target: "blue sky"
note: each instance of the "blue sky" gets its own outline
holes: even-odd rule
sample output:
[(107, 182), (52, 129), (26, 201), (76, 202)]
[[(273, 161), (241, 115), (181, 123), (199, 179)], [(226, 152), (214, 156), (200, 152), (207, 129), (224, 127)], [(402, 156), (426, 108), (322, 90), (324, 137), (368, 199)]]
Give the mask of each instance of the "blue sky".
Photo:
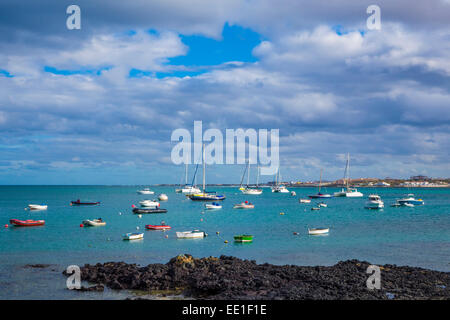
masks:
[[(192, 131), (194, 121), (201, 120), (205, 128), (216, 128), (224, 132), (226, 128), (280, 129), (280, 156), (282, 176), (288, 180), (316, 180), (322, 167), (325, 179), (341, 179), (347, 151), (351, 154), (351, 172), (353, 177), (407, 177), (418, 174), (440, 177), (449, 177), (450, 95), (449, 1), (435, 0), (426, 3), (428, 15), (422, 15), (424, 4), (418, 3), (413, 6), (407, 1), (381, 1), (382, 30), (368, 30), (366, 25), (368, 1), (308, 2), (284, 0), (280, 3), (271, 1), (201, 1), (190, 3), (175, 0), (125, 4), (100, 0), (94, 5), (89, 1), (79, 0), (82, 11), (82, 29), (69, 31), (65, 26), (65, 4), (45, 0), (29, 3), (8, 0), (0, 4), (0, 166), (0, 184), (130, 184), (179, 183), (185, 169), (170, 162), (171, 134), (178, 127)], [(208, 168), (208, 181), (213, 182), (236, 183), (240, 181), (242, 165), (213, 165)], [(261, 177), (265, 182), (273, 177)]]

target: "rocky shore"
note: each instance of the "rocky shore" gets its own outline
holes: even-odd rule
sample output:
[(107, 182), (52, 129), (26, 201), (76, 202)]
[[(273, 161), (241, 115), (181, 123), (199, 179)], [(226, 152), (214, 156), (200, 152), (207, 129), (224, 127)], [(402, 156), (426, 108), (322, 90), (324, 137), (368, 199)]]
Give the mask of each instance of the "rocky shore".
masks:
[(450, 299), (450, 273), (405, 266), (387, 265), (381, 266), (381, 289), (368, 290), (366, 282), (370, 275), (366, 271), (370, 263), (356, 260), (351, 260), (340, 262), (333, 266), (307, 266), (258, 264), (254, 261), (244, 260), (228, 256), (213, 257), (197, 259), (187, 254), (172, 258), (167, 264), (153, 264), (142, 266), (120, 262), (109, 262), (81, 267), (81, 278), (95, 285), (91, 290), (98, 290), (103, 288), (137, 290), (150, 293), (181, 294), (186, 298), (206, 299), (324, 299)]

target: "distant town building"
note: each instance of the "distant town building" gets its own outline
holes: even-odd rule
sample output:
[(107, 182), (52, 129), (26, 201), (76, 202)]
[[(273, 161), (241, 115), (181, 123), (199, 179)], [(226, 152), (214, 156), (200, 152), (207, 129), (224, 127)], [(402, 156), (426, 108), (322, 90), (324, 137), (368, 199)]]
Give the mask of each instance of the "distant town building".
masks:
[(387, 186), (385, 187), (390, 186), (390, 184), (386, 182), (382, 181), (379, 182), (375, 185), (377, 186), (381, 186), (382, 187)]
[(411, 175), (410, 180), (416, 181), (420, 181), (429, 180), (430, 178), (426, 176), (422, 175), (418, 175), (416, 176), (412, 176)]

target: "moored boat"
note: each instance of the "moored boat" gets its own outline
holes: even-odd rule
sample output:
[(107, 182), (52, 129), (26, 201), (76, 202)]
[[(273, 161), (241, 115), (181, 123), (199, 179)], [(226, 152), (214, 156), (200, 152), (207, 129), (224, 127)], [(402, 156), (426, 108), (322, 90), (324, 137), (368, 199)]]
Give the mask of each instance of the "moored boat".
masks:
[(123, 238), (123, 240), (136, 240), (143, 239), (144, 235), (143, 233), (127, 233), (122, 236)]
[(380, 209), (384, 208), (384, 203), (379, 195), (372, 194), (368, 196), (368, 200), (365, 205), (365, 208), (368, 209)]
[(32, 219), (24, 220), (14, 219), (10, 219), (10, 224), (11, 224), (15, 226), (21, 226), (25, 227), (36, 226), (41, 226), (45, 224), (45, 221), (43, 220), (30, 220)]
[(308, 228), (308, 234), (311, 235), (316, 235), (325, 234), (329, 233), (329, 228)]
[(154, 191), (152, 191), (148, 188), (145, 188), (136, 192), (139, 194), (145, 195), (149, 195), (154, 194)]
[(350, 188), (349, 183), (350, 178), (349, 175), (349, 169), (350, 157), (348, 153), (347, 155), (347, 160), (344, 175), (343, 181), (345, 182), (345, 188), (342, 188), (341, 191), (337, 192), (334, 193), (334, 197), (363, 197), (363, 194), (360, 192), (355, 188)]
[(98, 205), (101, 203), (99, 202), (81, 202), (79, 198), (78, 200), (74, 201), (71, 201), (71, 205)]
[(321, 202), (316, 205), (319, 207), (327, 207), (327, 204), (323, 202)]
[(249, 235), (245, 234), (243, 235), (235, 235), (234, 237), (234, 241), (237, 242), (252, 242), (253, 240), (253, 235)]
[(323, 170), (321, 169), (320, 175), (320, 179), (318, 187), (318, 193), (314, 195), (309, 195), (309, 198), (315, 199), (316, 198), (331, 198), (331, 195), (329, 194), (323, 194), (320, 192), (321, 188), (322, 174)]
[(145, 228), (149, 230), (167, 230), (171, 229), (171, 226), (163, 224), (159, 225), (145, 225)]
[(200, 238), (204, 238), (206, 235), (206, 233), (202, 231), (198, 230), (194, 230), (192, 231), (176, 232), (177, 238), (189, 239)]
[(168, 201), (168, 196), (165, 194), (161, 194), (158, 196), (158, 200), (163, 201)]
[(209, 203), (205, 204), (205, 208), (209, 210), (221, 209), (222, 207), (223, 206), (218, 203), (212, 202), (214, 203)]
[(132, 212), (136, 214), (152, 214), (163, 213), (167, 213), (167, 209), (159, 208), (133, 208)]
[(299, 199), (299, 203), (311, 203), (311, 200), (309, 199)]
[(248, 202), (249, 201), (244, 201), (246, 202), (243, 202), (239, 204), (234, 205), (233, 208), (234, 209), (253, 209), (254, 207), (254, 205), (253, 204)]
[(28, 207), (29, 210), (37, 210), (35, 211), (42, 210), (47, 210), (48, 206), (46, 205), (29, 204)]
[(97, 219), (87, 219), (82, 222), (84, 226), (105, 226), (106, 224), (107, 223), (100, 218)]
[(160, 203), (154, 200), (143, 200), (138, 203), (143, 207), (149, 207), (156, 208), (160, 206)]
[(415, 199), (414, 194), (408, 194), (405, 198), (397, 200), (397, 202), (401, 205), (409, 204), (418, 205), (422, 205), (424, 204), (424, 200), (420, 199)]

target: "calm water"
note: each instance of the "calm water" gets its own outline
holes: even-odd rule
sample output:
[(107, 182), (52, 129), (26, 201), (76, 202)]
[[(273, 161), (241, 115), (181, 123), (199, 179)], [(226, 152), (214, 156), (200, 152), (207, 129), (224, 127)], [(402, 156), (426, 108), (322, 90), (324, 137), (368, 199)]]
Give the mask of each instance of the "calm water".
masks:
[[(68, 265), (112, 261), (122, 261), (143, 264), (158, 262), (165, 263), (176, 254), (189, 253), (197, 257), (226, 255), (255, 260), (259, 263), (310, 265), (331, 265), (341, 260), (357, 258), (376, 264), (393, 264), (417, 266), (450, 272), (450, 189), (418, 188), (410, 190), (399, 188), (361, 188), (365, 198), (334, 198), (326, 200), (329, 206), (318, 211), (310, 211), (312, 204), (299, 204), (298, 199), (317, 192), (316, 188), (295, 188), (297, 195), (271, 193), (267, 187), (260, 196), (243, 195), (235, 187), (212, 188), (227, 196), (222, 210), (211, 211), (203, 210), (204, 203), (192, 201), (174, 192), (174, 188), (154, 187), (155, 195), (140, 195), (136, 193), (139, 187), (130, 186), (0, 186), (0, 298), (51, 299), (64, 299), (91, 298), (110, 299), (123, 298), (124, 294), (108, 290), (103, 293), (77, 293), (65, 289), (65, 278), (60, 274)], [(131, 212), (131, 204), (137, 204), (141, 199), (155, 199), (160, 192), (169, 195), (169, 201), (161, 203), (161, 207), (168, 209), (168, 213), (137, 216)], [(417, 198), (425, 199), (425, 206), (392, 208), (388, 206), (409, 192), (414, 192)], [(11, 218), (47, 220), (45, 226), (28, 228), (3, 227)], [(195, 240), (177, 240), (174, 231), (183, 231), (201, 228), (209, 234), (207, 238)], [(385, 202), (386, 208), (379, 211), (363, 209), (369, 193), (378, 193)], [(83, 219), (102, 217), (107, 223), (106, 227), (88, 228), (79, 228)], [(146, 235), (143, 241), (126, 242), (121, 239), (122, 234), (136, 231), (137, 226)], [(254, 242), (250, 244), (233, 244), (233, 234), (249, 233), (254, 235)], [(330, 227), (329, 236), (307, 236), (307, 227)], [(163, 220), (173, 228), (167, 232), (144, 230), (145, 224), (159, 224)], [(70, 201), (78, 199), (100, 201), (102, 205), (90, 207), (69, 206)], [(232, 210), (233, 204), (248, 200), (255, 204), (255, 210)], [(46, 211), (29, 211), (23, 209), (30, 203), (46, 203), (50, 208)], [(48, 269), (29, 269), (22, 266), (35, 263), (52, 264)], [(327, 192), (331, 193), (339, 189), (329, 188)]]

